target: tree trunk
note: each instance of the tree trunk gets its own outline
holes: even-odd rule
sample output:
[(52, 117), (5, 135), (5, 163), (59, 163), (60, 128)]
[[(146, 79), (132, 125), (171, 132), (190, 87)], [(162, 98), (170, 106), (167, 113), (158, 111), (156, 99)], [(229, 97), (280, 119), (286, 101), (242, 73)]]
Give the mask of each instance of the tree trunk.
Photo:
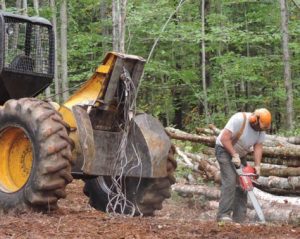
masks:
[[(38, 45), (37, 47), (37, 51), (36, 53), (37, 57), (41, 55), (42, 54), (41, 49), (42, 49), (41, 44), (40, 36), (40, 32), (37, 30), (35, 33), (37, 41), (36, 41)], [(36, 16), (39, 16), (39, 1), (37, 0), (33, 0), (33, 4)], [(46, 88), (45, 93), (46, 98), (49, 99), (51, 94), (51, 88), (50, 86)], [(36, 66), (39, 71), (41, 71), (41, 65), (39, 61), (36, 61)]]
[(68, 73), (67, 54), (67, 0), (63, 0), (61, 3), (60, 15), (61, 21), (61, 69), (62, 75), (61, 73), (62, 81), (63, 101), (65, 101), (67, 100), (69, 96), (68, 83)]
[(186, 152), (185, 151), (185, 155), (198, 163), (198, 169), (203, 172), (204, 172), (207, 178), (207, 179), (212, 180), (216, 183), (220, 184), (221, 180), (220, 169), (218, 163), (215, 162), (209, 158), (205, 155), (194, 154)]
[[(262, 159), (262, 163), (272, 164), (279, 165), (284, 165), (290, 167), (300, 167), (300, 160), (292, 158), (293, 159), (285, 158), (274, 158), (276, 157), (271, 158), (267, 157), (263, 157)], [(249, 161), (253, 161), (253, 157), (251, 156), (247, 156), (247, 160)]]
[(295, 176), (299, 176), (300, 178), (300, 167), (288, 167), (284, 168), (274, 167), (261, 167), (261, 175), (268, 176), (286, 177)]
[(293, 107), (293, 93), (291, 75), (290, 60), (290, 56), (288, 46), (289, 42), (288, 23), (288, 13), (286, 0), (280, 0), (281, 18), (282, 42), (283, 55), (284, 71), (284, 78), (286, 93), (286, 125), (287, 129), (292, 129), (293, 127), (293, 116), (294, 112)]
[(112, 35), (113, 51), (119, 52), (119, 42), (120, 38), (119, 33), (119, 18), (120, 14), (119, 3), (118, 5), (119, 1), (117, 0), (113, 0), (112, 3), (112, 18), (113, 24)]
[(4, 11), (6, 10), (6, 7), (5, 0), (1, 0), (0, 5), (1, 3), (0, 9)]
[(37, 0), (33, 0), (33, 4), (36, 16), (39, 16), (39, 1)]
[(57, 40), (58, 42), (57, 33), (57, 23), (56, 16), (57, 10), (55, 2), (55, 0), (50, 0), (50, 6), (52, 14), (52, 23), (54, 35), (55, 40), (54, 43), (55, 52), (54, 67), (54, 74), (55, 92), (55, 101), (58, 103), (60, 103), (60, 87), (61, 83), (59, 82), (58, 75), (58, 47)]
[(166, 130), (167, 134), (173, 139), (183, 140), (185, 141), (189, 141), (193, 142), (202, 143), (208, 146), (214, 147), (216, 138), (215, 136), (203, 136), (191, 134), (189, 134), (180, 130), (169, 127), (167, 127)]
[(183, 194), (199, 194), (204, 195), (209, 199), (219, 199), (220, 197), (220, 191), (218, 188), (214, 187), (209, 187), (205, 185), (189, 185), (175, 184), (173, 185), (172, 186), (172, 190)]
[[(174, 87), (172, 93), (172, 98), (174, 109), (174, 116), (172, 124), (176, 126), (177, 128), (182, 129), (183, 129), (183, 123), (182, 125), (183, 115), (183, 110), (182, 93), (181, 95), (182, 89), (178, 88), (179, 87)], [(176, 66), (177, 68), (180, 67), (178, 63)]]
[(110, 37), (108, 29), (108, 28), (105, 24), (107, 23), (105, 23), (107, 19), (107, 2), (100, 0), (100, 19), (101, 33), (103, 37), (102, 46), (103, 52), (107, 52), (108, 51), (107, 47), (108, 48), (106, 43), (105, 40), (106, 37)]
[[(5, 42), (4, 40), (5, 44), (4, 48), (5, 54), (6, 57), (8, 53), (7, 54), (8, 48), (8, 34), (4, 34), (5, 40), (4, 38)], [(6, 5), (5, 0), (1, 0), (1, 3), (0, 10), (5, 11), (6, 11)]]
[(127, 0), (113, 0), (112, 2), (112, 6), (113, 26), (113, 51), (125, 53), (125, 26), (126, 8)]
[(119, 23), (119, 27), (120, 35), (119, 33), (120, 41), (120, 52), (125, 53), (125, 32), (126, 22), (125, 24), (126, 16), (126, 10), (127, 0), (120, 0), (120, 12)]
[(300, 190), (300, 177), (291, 177), (285, 178), (273, 176), (268, 176), (270, 177), (259, 177), (257, 181), (259, 185), (257, 186), (260, 188), (268, 189), (273, 190), (278, 189), (284, 191), (290, 191), (292, 195), (293, 194), (299, 194)]
[(28, 9), (27, 0), (22, 0), (22, 5), (21, 14), (27, 16), (28, 14)]
[[(248, 86), (248, 82), (243, 80), (241, 82), (241, 91), (244, 96), (248, 98), (249, 92), (248, 93), (249, 88), (246, 86)], [(245, 30), (247, 35), (249, 34), (248, 31), (249, 33), (248, 25), (247, 8), (246, 4), (244, 2), (243, 6), (244, 10), (245, 24)], [(248, 38), (247, 37), (246, 48), (246, 55), (248, 59), (250, 56), (250, 46)], [(243, 102), (243, 108), (242, 106), (243, 111), (247, 112), (249, 107), (248, 102), (247, 104), (247, 100), (244, 104)]]
[(216, 135), (214, 131), (212, 129), (202, 128), (198, 128), (198, 127), (194, 130), (196, 130), (196, 133), (202, 135), (200, 134), (209, 135)]
[[(13, 34), (12, 47), (13, 49), (17, 49), (18, 40), (19, 36), (19, 25), (15, 25)], [(16, 7), (17, 11), (21, 12), (21, 14), (23, 13), (22, 9), (20, 8), (22, 8), (22, 4), (21, 0), (17, 0), (16, 3)], [(6, 43), (4, 44), (6, 44), (5, 49), (6, 53), (5, 54), (7, 57), (8, 51), (7, 53), (8, 49), (8, 39), (6, 39)]]
[(291, 136), (293, 137), (289, 137), (287, 141), (288, 142), (292, 144), (299, 145), (300, 145), (300, 137), (298, 136)]
[[(226, 116), (231, 112), (231, 103), (229, 97), (228, 89), (227, 84), (225, 77), (222, 77), (222, 83), (223, 81), (225, 103), (224, 110), (226, 112), (224, 112)], [(222, 41), (220, 41), (219, 44), (217, 52), (218, 57), (221, 58), (222, 54), (222, 50), (223, 46)], [(219, 10), (218, 11), (221, 16), (223, 15), (223, 8), (222, 3), (221, 1), (217, 1), (217, 6)], [(224, 70), (223, 65), (224, 64), (220, 63), (220, 75), (223, 76), (223, 72)], [(223, 32), (224, 26), (222, 21), (220, 21), (221, 35), (223, 35)]]
[(202, 30), (201, 28), (202, 36), (201, 46), (202, 50), (202, 79), (203, 97), (203, 103), (205, 115), (205, 120), (207, 124), (209, 123), (208, 104), (207, 99), (207, 95), (206, 76), (206, 57), (205, 38), (205, 0), (202, 0), (201, 7), (201, 20)]

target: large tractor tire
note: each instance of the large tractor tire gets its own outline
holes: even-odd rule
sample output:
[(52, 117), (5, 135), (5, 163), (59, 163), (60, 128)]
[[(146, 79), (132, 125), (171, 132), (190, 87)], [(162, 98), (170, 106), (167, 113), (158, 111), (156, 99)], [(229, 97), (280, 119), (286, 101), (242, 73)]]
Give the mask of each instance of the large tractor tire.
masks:
[(19, 100), (8, 100), (0, 110), (0, 210), (6, 212), (12, 210), (22, 211), (27, 208), (38, 210), (49, 210), (56, 209), (58, 199), (66, 197), (65, 186), (72, 181), (71, 171), (72, 149), (73, 143), (68, 135), (67, 126), (60, 115), (51, 105), (46, 102), (31, 98), (24, 98)]
[[(89, 198), (89, 204), (97, 210), (104, 211), (128, 214), (151, 216), (154, 214), (155, 210), (161, 210), (163, 201), (171, 196), (170, 189), (171, 185), (175, 183), (174, 172), (177, 166), (174, 156), (174, 149), (173, 146), (170, 150), (168, 159), (167, 168), (168, 176), (164, 178), (142, 178), (126, 177), (122, 182), (118, 182), (123, 186), (122, 191), (126, 198), (131, 203), (127, 203), (128, 206), (124, 208), (120, 205), (113, 209), (109, 205), (111, 199), (111, 205), (115, 205), (114, 196), (116, 195), (115, 190), (111, 188), (112, 182), (111, 177), (107, 176), (100, 177), (85, 180), (84, 192)], [(136, 208), (134, 212), (132, 210), (131, 202)]]

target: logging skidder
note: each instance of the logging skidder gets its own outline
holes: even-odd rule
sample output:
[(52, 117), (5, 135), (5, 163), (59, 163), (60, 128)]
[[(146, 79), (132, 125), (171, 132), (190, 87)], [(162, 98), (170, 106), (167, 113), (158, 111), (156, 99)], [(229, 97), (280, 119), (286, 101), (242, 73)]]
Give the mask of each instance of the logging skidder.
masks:
[(52, 83), (54, 72), (54, 36), (52, 26), (49, 21), (43, 18), (21, 16), (0, 11), (0, 170), (0, 211), (7, 211), (28, 208), (46, 211), (57, 208), (57, 200), (66, 197), (66, 187), (74, 178), (85, 180), (84, 193), (90, 198), (89, 204), (98, 210), (137, 215), (152, 215), (154, 211), (162, 208), (162, 202), (170, 196), (170, 187), (174, 180), (173, 174), (176, 164), (172, 156), (170, 140), (160, 122), (152, 116), (143, 113), (135, 114), (135, 105), (136, 93), (146, 60), (137, 56), (109, 52), (89, 80), (62, 105), (34, 98)]
[(271, 125), (271, 113), (266, 109), (256, 109), (253, 113), (240, 112), (233, 115), (229, 120), (219, 135), (216, 140), (216, 157), (220, 165), (221, 177), (221, 195), (217, 217), (217, 220), (222, 221), (229, 221), (233, 220), (239, 222), (245, 221), (246, 216), (247, 192), (243, 191), (240, 187), (236, 187), (236, 172), (235, 167), (239, 168), (242, 163), (245, 167), (247, 163), (244, 157), (254, 149), (255, 173), (259, 175), (260, 171), (260, 166), (262, 155), (262, 144), (265, 139), (265, 130), (269, 129)]

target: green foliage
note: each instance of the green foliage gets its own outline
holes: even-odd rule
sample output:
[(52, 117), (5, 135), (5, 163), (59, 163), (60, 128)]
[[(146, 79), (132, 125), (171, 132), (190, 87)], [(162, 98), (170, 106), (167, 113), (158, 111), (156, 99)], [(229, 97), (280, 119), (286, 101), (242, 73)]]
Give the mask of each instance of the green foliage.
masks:
[[(126, 31), (126, 53), (139, 55), (147, 59), (155, 41), (158, 40), (154, 53), (146, 65), (142, 82), (138, 94), (138, 108), (159, 117), (167, 126), (174, 123), (179, 111), (183, 127), (191, 131), (196, 127), (205, 127), (206, 122), (203, 109), (204, 95), (202, 84), (201, 51), (201, 41), (205, 41), (207, 88), (207, 97), (210, 122), (222, 128), (232, 113), (240, 110), (251, 111), (257, 107), (268, 107), (276, 117), (274, 124), (275, 129), (282, 131), (285, 120), (285, 110), (286, 93), (283, 78), (283, 67), (281, 37), (281, 21), (279, 5), (278, 1), (266, 1), (232, 0), (210, 1), (205, 14), (205, 37), (201, 32), (201, 1), (192, 0), (186, 1), (162, 32), (162, 28), (178, 5), (178, 1), (170, 0), (153, 1), (149, 0), (133, 0), (127, 2)], [(106, 52), (112, 50), (112, 22), (111, 1), (105, 0), (96, 2), (92, 0), (79, 1), (71, 0), (68, 3), (68, 62), (70, 86), (73, 86), (87, 79), (91, 73), (101, 62)], [(300, 11), (294, 4), (289, 3), (289, 24), (291, 65), (294, 95), (295, 126), (300, 126), (297, 116), (300, 112), (300, 88), (298, 79), (300, 78)], [(51, 10), (45, 2), (39, 10), (41, 16), (51, 19)], [(6, 1), (7, 8), (11, 11), (16, 11), (14, 1)], [(57, 15), (59, 28), (59, 9), (60, 1), (57, 1)], [(100, 11), (106, 5), (105, 15), (100, 15)], [(29, 13), (34, 14), (33, 6), (29, 5)], [(299, 133), (295, 131), (290, 133)]]
[[(219, 1), (212, 2), (206, 16), (206, 51), (209, 61), (207, 65), (207, 71), (211, 81), (208, 88), (208, 99), (211, 123), (215, 124), (219, 127), (223, 126), (231, 114), (239, 110), (245, 110), (250, 111), (259, 106), (270, 108), (274, 112), (276, 108), (284, 111), (285, 93), (283, 81), (281, 48), (280, 15), (278, 3), (273, 2), (263, 3), (244, 1)], [(135, 46), (133, 53), (147, 57), (150, 50), (156, 38), (160, 37), (155, 53), (146, 67), (143, 84), (139, 93), (139, 104), (142, 108), (159, 117), (168, 118), (167, 122), (171, 123), (176, 109), (182, 110), (184, 126), (190, 130), (205, 124), (205, 119), (201, 112), (204, 94), (202, 90), (201, 69), (201, 18), (199, 2), (193, 1), (183, 6), (161, 34), (161, 29), (169, 15), (175, 9), (175, 5), (170, 5), (171, 1), (159, 1), (155, 3), (151, 1), (142, 1), (137, 5), (131, 4), (128, 13), (128, 27), (131, 33), (131, 40), (130, 49)], [(174, 93), (181, 95), (180, 108), (174, 104)], [(291, 50), (299, 50), (299, 41), (290, 42)], [(294, 22), (292, 35), (296, 35), (297, 31)], [(298, 67), (296, 59), (291, 63)], [(226, 84), (228, 99), (224, 91)], [(158, 11), (152, 12), (153, 7)], [(226, 106), (226, 100), (230, 102)]]

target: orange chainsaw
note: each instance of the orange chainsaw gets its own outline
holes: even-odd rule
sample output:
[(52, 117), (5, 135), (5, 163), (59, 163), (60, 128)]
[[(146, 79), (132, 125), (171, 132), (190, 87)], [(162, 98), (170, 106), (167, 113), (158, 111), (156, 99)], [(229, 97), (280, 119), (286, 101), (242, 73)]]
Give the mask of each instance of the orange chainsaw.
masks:
[(239, 181), (241, 188), (245, 191), (247, 191), (247, 194), (250, 199), (257, 214), (257, 215), (261, 222), (265, 223), (265, 218), (261, 208), (253, 191), (254, 186), (253, 185), (252, 180), (258, 177), (257, 176), (255, 169), (249, 165), (246, 166), (240, 166), (242, 167), (236, 169), (236, 171), (239, 177)]

